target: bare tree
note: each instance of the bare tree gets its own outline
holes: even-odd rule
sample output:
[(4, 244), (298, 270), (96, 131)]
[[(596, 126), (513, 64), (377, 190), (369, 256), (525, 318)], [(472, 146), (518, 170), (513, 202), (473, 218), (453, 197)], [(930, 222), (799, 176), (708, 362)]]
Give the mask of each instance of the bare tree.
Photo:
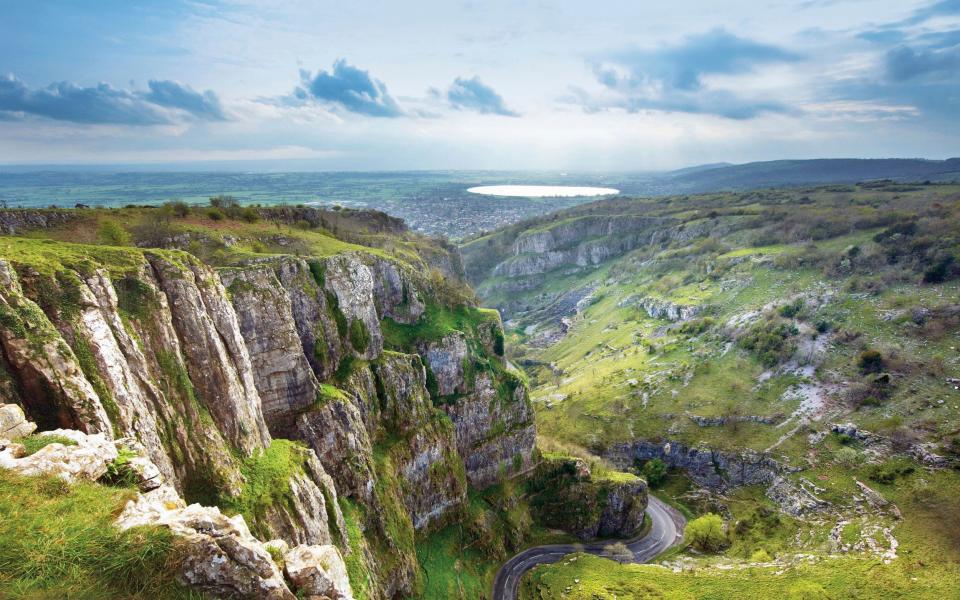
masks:
[(627, 545), (621, 542), (617, 542), (604, 546), (603, 553), (604, 556), (621, 564), (632, 562), (634, 559), (634, 554)]

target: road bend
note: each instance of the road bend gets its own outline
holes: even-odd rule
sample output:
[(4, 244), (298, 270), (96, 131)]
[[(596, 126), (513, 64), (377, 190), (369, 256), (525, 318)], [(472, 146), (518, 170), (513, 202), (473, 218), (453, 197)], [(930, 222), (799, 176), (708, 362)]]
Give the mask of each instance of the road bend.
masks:
[(651, 495), (646, 512), (651, 522), (650, 528), (643, 536), (628, 540), (613, 539), (596, 541), (582, 544), (558, 544), (533, 547), (516, 554), (501, 566), (494, 580), (493, 589), (493, 600), (516, 600), (520, 581), (523, 575), (537, 565), (557, 562), (566, 555), (576, 552), (583, 552), (603, 556), (605, 547), (612, 543), (623, 542), (633, 554), (632, 563), (645, 563), (682, 540), (685, 520), (678, 511)]

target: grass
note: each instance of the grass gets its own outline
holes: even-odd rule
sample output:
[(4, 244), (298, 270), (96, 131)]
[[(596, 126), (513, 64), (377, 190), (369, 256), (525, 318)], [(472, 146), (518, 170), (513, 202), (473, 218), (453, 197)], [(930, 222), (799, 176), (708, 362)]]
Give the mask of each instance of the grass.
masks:
[(383, 322), (384, 345), (389, 349), (404, 352), (415, 348), (416, 343), (420, 341), (438, 341), (450, 334), (458, 331), (473, 335), (481, 325), (499, 325), (499, 316), (496, 311), (464, 306), (450, 308), (434, 303), (427, 303), (425, 314), (415, 324), (403, 324), (385, 318)]
[(705, 567), (677, 573), (657, 566), (641, 565), (619, 565), (609, 560), (579, 553), (555, 565), (538, 567), (523, 580), (520, 597), (524, 600), (550, 600), (564, 598), (574, 600), (600, 600), (658, 598), (682, 600), (736, 598), (793, 598), (932, 599), (952, 597), (957, 579), (955, 571), (936, 569), (902, 562), (886, 565), (878, 560), (848, 558), (828, 559), (809, 565), (801, 565), (785, 569), (757, 567), (731, 570), (721, 570)]
[(344, 559), (355, 600), (367, 600), (372, 583), (370, 571), (366, 564), (364, 557), (364, 533), (361, 527), (361, 523), (363, 518), (362, 509), (345, 497), (341, 496), (339, 500), (344, 519), (350, 549), (349, 553), (345, 553)]
[(275, 504), (286, 505), (290, 500), (290, 479), (301, 471), (307, 455), (304, 447), (301, 443), (275, 438), (267, 449), (256, 451), (253, 455), (243, 460), (241, 470), (245, 480), (243, 491), (238, 497), (223, 498), (220, 505), (229, 512), (242, 514), (253, 532), (264, 539), (269, 538), (269, 532), (264, 522), (266, 511)]
[(71, 439), (64, 436), (56, 435), (37, 435), (33, 434), (22, 438), (16, 441), (25, 447), (26, 457), (34, 454), (43, 448), (51, 444), (57, 443), (67, 446), (75, 446), (76, 442)]
[(179, 586), (174, 580), (178, 551), (174, 537), (166, 529), (141, 527), (122, 532), (113, 526), (115, 516), (133, 495), (132, 490), (107, 487), (88, 482), (78, 482), (70, 486), (55, 476), (25, 477), (0, 469), (0, 572), (0, 597), (16, 600), (56, 598), (93, 600), (99, 598), (138, 599), (185, 599), (202, 597)]

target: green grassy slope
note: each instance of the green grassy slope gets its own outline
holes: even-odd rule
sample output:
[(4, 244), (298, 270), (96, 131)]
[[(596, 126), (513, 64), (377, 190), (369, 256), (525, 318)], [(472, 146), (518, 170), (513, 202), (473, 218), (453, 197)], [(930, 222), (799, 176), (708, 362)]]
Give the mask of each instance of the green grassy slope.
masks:
[[(795, 484), (812, 481), (830, 509), (797, 519), (780, 512), (759, 486), (702, 498), (685, 487), (670, 492), (687, 504), (696, 496), (695, 512), (721, 512), (729, 532), (729, 546), (714, 558), (679, 554), (698, 575), (688, 576), (648, 567), (624, 568), (594, 558), (544, 568), (530, 579), (529, 598), (734, 597), (933, 597), (949, 589), (942, 581), (960, 582), (960, 525), (953, 516), (960, 476), (952, 469), (929, 470), (908, 455), (917, 443), (953, 461), (960, 450), (960, 399), (953, 383), (960, 375), (960, 192), (958, 185), (878, 184), (598, 202), (497, 232), (464, 247), (466, 265), (485, 302), (505, 307), (509, 357), (529, 373), (541, 442), (578, 444), (601, 456), (615, 444), (637, 440), (669, 440), (726, 451), (757, 450), (803, 471), (787, 476)], [(702, 235), (673, 235), (589, 266), (567, 264), (551, 272), (515, 278), (478, 276), (509, 256), (511, 242), (527, 233), (589, 215), (639, 215), (672, 219), (676, 232), (710, 220)], [(903, 521), (869, 507), (858, 517), (856, 480), (865, 482), (899, 507)], [(887, 566), (864, 541), (886, 527), (899, 542), (898, 557)], [(579, 312), (567, 310), (568, 330), (561, 334), (558, 313), (541, 310), (576, 288), (586, 290)], [(886, 440), (878, 447), (827, 433), (831, 423), (852, 422)], [(642, 304), (696, 308), (697, 315), (677, 321), (650, 316)], [(774, 569), (743, 566), (760, 550), (782, 564)], [(803, 552), (818, 557), (815, 565), (786, 567)], [(852, 547), (838, 547), (829, 536), (834, 527)], [(729, 571), (711, 566), (717, 561), (735, 564)]]

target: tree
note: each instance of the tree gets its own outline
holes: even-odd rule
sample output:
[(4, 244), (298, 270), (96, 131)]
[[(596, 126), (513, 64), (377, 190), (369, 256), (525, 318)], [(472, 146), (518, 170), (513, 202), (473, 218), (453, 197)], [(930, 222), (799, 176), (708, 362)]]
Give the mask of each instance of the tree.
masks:
[(603, 551), (603, 555), (622, 564), (632, 562), (634, 559), (634, 553), (623, 542), (617, 542), (604, 546)]
[(651, 488), (657, 488), (662, 484), (666, 476), (667, 470), (667, 466), (660, 458), (655, 458), (646, 462), (642, 468), (642, 474)]
[(721, 517), (713, 513), (708, 513), (690, 522), (686, 525), (685, 535), (687, 542), (695, 548), (707, 552), (714, 552), (727, 545), (727, 537)]

